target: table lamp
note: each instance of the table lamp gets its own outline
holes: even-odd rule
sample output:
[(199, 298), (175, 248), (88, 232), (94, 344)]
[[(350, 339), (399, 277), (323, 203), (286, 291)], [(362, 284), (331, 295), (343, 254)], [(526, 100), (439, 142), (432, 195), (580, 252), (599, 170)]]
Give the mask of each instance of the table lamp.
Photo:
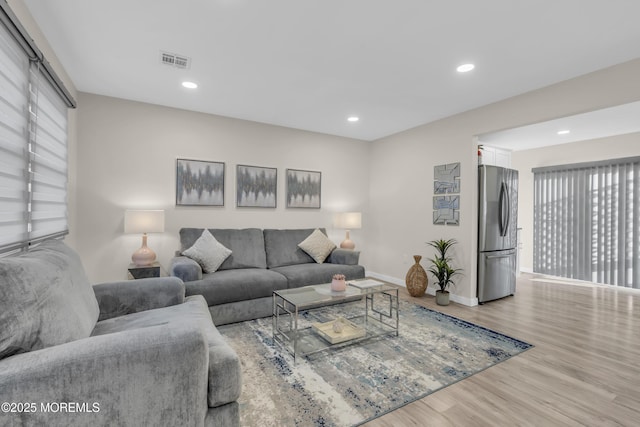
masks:
[(147, 266), (152, 264), (156, 258), (155, 252), (147, 246), (147, 233), (160, 233), (164, 232), (164, 210), (125, 210), (124, 232), (129, 234), (134, 233), (142, 233), (142, 245), (137, 251), (133, 253), (132, 258), (133, 263), (137, 266)]
[(334, 221), (336, 228), (346, 229), (346, 237), (344, 241), (340, 244), (340, 248), (353, 250), (355, 247), (355, 243), (350, 240), (350, 230), (355, 229), (361, 229), (361, 212), (345, 212), (343, 213), (338, 213), (335, 217)]

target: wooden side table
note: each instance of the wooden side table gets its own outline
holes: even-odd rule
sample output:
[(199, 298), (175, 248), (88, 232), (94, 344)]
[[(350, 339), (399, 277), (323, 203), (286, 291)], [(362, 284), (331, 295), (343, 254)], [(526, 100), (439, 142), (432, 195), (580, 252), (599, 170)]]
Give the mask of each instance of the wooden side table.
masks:
[(161, 273), (161, 267), (158, 261), (148, 266), (137, 266), (134, 264), (130, 264), (128, 268), (128, 277), (130, 280), (137, 279), (156, 277), (160, 277)]

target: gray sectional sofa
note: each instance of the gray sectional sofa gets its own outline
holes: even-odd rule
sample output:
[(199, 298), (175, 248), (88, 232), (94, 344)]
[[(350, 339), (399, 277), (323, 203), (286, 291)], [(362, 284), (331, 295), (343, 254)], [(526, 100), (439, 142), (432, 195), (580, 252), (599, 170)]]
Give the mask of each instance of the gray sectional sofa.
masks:
[(184, 283), (176, 277), (158, 278), (90, 285), (77, 254), (63, 243), (55, 240), (45, 242), (25, 254), (0, 258), (0, 402), (5, 402), (0, 417), (0, 426), (40, 425), (53, 426), (235, 426), (239, 425), (238, 399), (241, 389), (241, 371), (238, 356), (226, 343), (213, 324), (204, 298), (199, 295), (185, 297)]
[[(233, 252), (214, 273), (203, 273), (200, 265), (189, 257), (179, 256), (173, 259), (170, 268), (170, 274), (180, 278), (185, 282), (186, 295), (200, 295), (204, 296), (215, 324), (220, 325), (269, 316), (272, 312), (272, 291), (331, 282), (333, 274), (344, 274), (348, 280), (364, 278), (365, 274), (364, 266), (358, 265), (359, 252), (348, 250), (334, 249), (324, 263), (316, 263), (313, 258), (298, 247), (315, 229), (291, 229), (287, 230), (250, 228), (252, 229), (208, 229), (217, 241)], [(201, 235), (204, 229), (200, 228), (181, 228), (180, 233), (181, 249), (179, 253), (191, 247)]]

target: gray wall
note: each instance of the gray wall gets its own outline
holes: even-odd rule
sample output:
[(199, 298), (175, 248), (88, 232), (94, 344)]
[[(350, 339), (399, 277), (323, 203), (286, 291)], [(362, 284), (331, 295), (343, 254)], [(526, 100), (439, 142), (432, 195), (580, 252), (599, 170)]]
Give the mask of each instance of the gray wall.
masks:
[[(326, 227), (331, 238), (338, 244), (344, 237), (344, 231), (332, 228), (333, 213), (344, 211), (362, 211), (364, 226), (368, 223), (369, 157), (369, 143), (355, 140), (303, 131), (101, 96), (81, 93), (79, 97), (78, 132), (77, 220), (74, 224), (76, 244), (91, 280), (102, 281), (125, 278), (131, 254), (140, 246), (142, 236), (122, 234), (125, 209), (165, 209), (165, 234), (149, 234), (149, 245), (158, 255), (159, 262), (166, 268), (175, 250), (179, 249), (178, 230), (182, 227), (249, 228), (293, 228)], [(176, 158), (226, 162), (225, 207), (175, 207)], [(235, 168), (237, 164), (277, 168), (277, 209), (237, 208), (235, 198)], [(285, 209), (285, 168), (322, 171), (322, 209)], [(367, 248), (363, 230), (353, 230), (352, 237), (358, 247)], [(361, 261), (367, 263), (366, 249)]]

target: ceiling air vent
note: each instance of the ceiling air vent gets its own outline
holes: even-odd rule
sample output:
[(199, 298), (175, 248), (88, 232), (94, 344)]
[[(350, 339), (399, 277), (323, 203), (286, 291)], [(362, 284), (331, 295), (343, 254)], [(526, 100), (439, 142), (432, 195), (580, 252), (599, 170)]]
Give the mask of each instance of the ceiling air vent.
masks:
[(161, 63), (167, 65), (182, 69), (186, 69), (190, 68), (190, 64), (191, 60), (189, 57), (182, 55), (166, 52), (160, 51), (160, 59)]

